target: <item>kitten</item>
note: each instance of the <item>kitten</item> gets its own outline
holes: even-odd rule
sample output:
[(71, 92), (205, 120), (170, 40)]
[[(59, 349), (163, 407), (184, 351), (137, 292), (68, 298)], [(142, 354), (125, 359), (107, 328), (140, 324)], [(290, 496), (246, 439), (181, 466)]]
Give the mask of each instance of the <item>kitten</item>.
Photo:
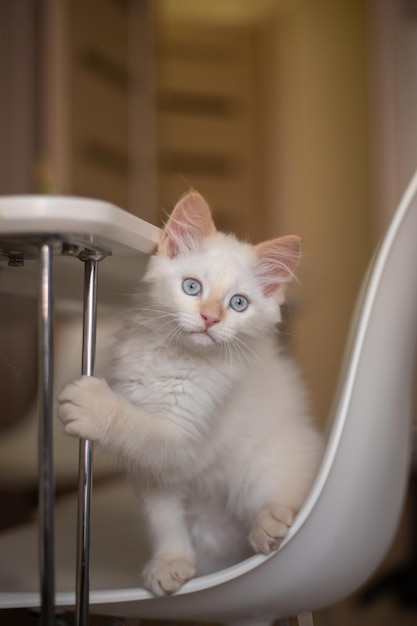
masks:
[(134, 312), (127, 316), (115, 346), (110, 382), (85, 376), (65, 387), (59, 398), (59, 414), (67, 433), (95, 441), (123, 458), (133, 481), (139, 485), (153, 552), (152, 558), (144, 572), (145, 586), (156, 595), (172, 594), (194, 575), (223, 568), (255, 552), (268, 554), (279, 547), (312, 484), (322, 454), (322, 441), (309, 416), (306, 395), (294, 363), (280, 352), (275, 335), (287, 283), (293, 279), (302, 244), (297, 236), (287, 236), (253, 246), (216, 231), (208, 205), (199, 193), (191, 191), (178, 202), (163, 232), (156, 254), (150, 258), (143, 284), (146, 293), (137, 295)]

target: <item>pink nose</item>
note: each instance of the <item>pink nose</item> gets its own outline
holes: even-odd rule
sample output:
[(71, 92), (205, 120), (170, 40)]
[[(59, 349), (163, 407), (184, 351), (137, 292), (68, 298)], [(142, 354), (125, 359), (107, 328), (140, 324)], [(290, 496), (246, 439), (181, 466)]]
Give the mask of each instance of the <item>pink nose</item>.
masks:
[(205, 328), (207, 329), (220, 322), (220, 319), (214, 316), (209, 315), (204, 313), (200, 313), (200, 314), (204, 321)]

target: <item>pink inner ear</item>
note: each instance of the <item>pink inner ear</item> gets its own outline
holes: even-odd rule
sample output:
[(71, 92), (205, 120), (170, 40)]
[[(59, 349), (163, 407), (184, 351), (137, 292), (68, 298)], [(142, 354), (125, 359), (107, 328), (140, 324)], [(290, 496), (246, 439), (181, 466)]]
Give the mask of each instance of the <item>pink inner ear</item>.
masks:
[(212, 235), (216, 231), (215, 227), (208, 204), (198, 192), (192, 190), (182, 197), (174, 209), (169, 219), (165, 228), (158, 248), (161, 253), (164, 253), (171, 258), (198, 248), (204, 238)]
[(254, 248), (258, 258), (258, 262), (256, 268), (256, 273), (261, 283), (264, 294), (268, 297), (272, 295), (285, 283), (287, 283), (294, 279), (294, 271), (298, 263), (301, 256), (301, 237), (290, 235), (262, 243)]

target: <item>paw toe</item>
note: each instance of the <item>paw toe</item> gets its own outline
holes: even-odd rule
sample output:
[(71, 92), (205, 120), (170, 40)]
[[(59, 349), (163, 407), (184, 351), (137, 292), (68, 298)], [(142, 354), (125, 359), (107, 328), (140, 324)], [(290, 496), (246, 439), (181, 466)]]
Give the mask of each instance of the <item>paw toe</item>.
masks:
[(258, 553), (269, 554), (273, 551), (277, 550), (280, 545), (287, 534), (290, 527), (294, 520), (294, 514), (290, 509), (280, 506), (276, 506), (264, 511), (259, 515), (256, 523), (249, 536), (249, 541), (254, 551)]
[(152, 562), (145, 568), (144, 575), (144, 582), (146, 587), (157, 596), (170, 595), (176, 592), (195, 575), (195, 570), (194, 565), (186, 559), (180, 558), (174, 559), (158, 559)]

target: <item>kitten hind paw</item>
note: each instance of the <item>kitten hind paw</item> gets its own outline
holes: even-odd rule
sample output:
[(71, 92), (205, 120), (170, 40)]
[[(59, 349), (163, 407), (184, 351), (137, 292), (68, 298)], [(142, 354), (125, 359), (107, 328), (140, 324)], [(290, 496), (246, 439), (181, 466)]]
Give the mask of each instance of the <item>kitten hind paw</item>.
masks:
[(156, 596), (170, 595), (176, 592), (195, 575), (195, 568), (193, 564), (185, 558), (171, 558), (157, 558), (150, 561), (143, 571), (144, 586)]
[(256, 523), (249, 536), (249, 542), (251, 546), (256, 553), (262, 553), (266, 555), (278, 549), (294, 520), (294, 514), (292, 510), (283, 506), (277, 505), (263, 511), (258, 516)]

